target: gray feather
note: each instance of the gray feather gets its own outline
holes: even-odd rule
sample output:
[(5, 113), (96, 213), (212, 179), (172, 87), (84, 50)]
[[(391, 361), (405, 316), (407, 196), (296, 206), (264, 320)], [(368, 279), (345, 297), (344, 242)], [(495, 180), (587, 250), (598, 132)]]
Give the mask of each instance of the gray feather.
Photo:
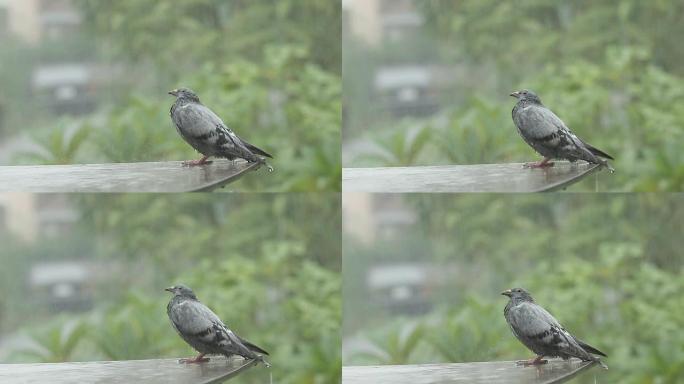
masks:
[(582, 160), (596, 164), (600, 164), (612, 169), (604, 158), (613, 159), (610, 155), (587, 144), (577, 137), (556, 114), (544, 106), (538, 96), (531, 91), (523, 90), (513, 94), (519, 99), (512, 111), (512, 117), (519, 133), (525, 142), (541, 155), (547, 158), (565, 159), (571, 162)]
[(175, 294), (167, 305), (167, 314), (174, 328), (181, 337), (185, 341), (200, 353), (209, 354), (219, 354), (227, 356), (238, 355), (246, 358), (259, 360), (266, 363), (261, 354), (268, 355), (266, 351), (259, 347), (238, 337), (219, 318), (212, 310), (197, 300), (193, 292), (188, 288), (182, 285), (178, 285), (167, 289)]
[(529, 294), (521, 288), (515, 288), (503, 293), (511, 298), (504, 310), (504, 316), (514, 336), (528, 348), (539, 356), (568, 358), (575, 357), (585, 361), (593, 361), (604, 365), (599, 358), (591, 354), (606, 355), (596, 349), (578, 340), (566, 330), (561, 325), (550, 313), (536, 303)]
[(270, 154), (246, 142), (239, 137), (210, 109), (203, 105), (193, 91), (186, 89), (176, 90), (177, 98), (170, 111), (171, 118), (180, 136), (196, 150), (206, 156), (224, 157), (230, 160), (241, 158), (251, 162), (265, 162), (261, 156), (272, 157)]

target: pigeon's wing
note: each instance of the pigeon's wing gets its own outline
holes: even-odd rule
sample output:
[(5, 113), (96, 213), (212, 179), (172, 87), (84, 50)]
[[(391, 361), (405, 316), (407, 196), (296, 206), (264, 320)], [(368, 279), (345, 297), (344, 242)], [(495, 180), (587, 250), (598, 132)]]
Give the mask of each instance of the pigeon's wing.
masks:
[(168, 314), (175, 329), (185, 337), (191, 338), (205, 345), (210, 346), (214, 350), (227, 354), (236, 354), (250, 358), (254, 358), (255, 356), (230, 329), (226, 327), (216, 314), (203, 304), (197, 301), (191, 301), (189, 300), (175, 305)]
[(551, 351), (557, 351), (563, 354), (580, 358), (584, 360), (592, 360), (591, 356), (581, 348), (573, 336), (563, 328), (553, 316), (542, 307), (534, 303), (525, 302), (518, 305), (510, 312), (510, 325), (516, 335), (526, 346), (536, 351), (542, 350)]
[(255, 153), (272, 158), (272, 156), (266, 152), (240, 138), (236, 133), (231, 129), (211, 110), (204, 105), (198, 104), (197, 107), (203, 110), (203, 115), (207, 116), (208, 120), (215, 125), (217, 134), (216, 145), (224, 152), (229, 155), (236, 155), (241, 158), (249, 160), (253, 160)]
[(234, 158), (238, 157), (251, 161), (255, 161), (256, 157), (236, 134), (229, 128), (225, 124), (212, 110), (201, 104), (194, 103), (190, 103), (176, 108), (172, 116), (174, 122), (183, 138), (199, 151), (205, 154)]
[[(517, 110), (513, 117), (515, 122), (524, 138), (536, 140), (542, 140), (557, 134), (559, 129), (564, 126), (561, 120), (552, 112), (545, 108), (534, 105), (530, 105)], [(546, 113), (546, 111), (550, 112), (550, 115)]]
[(169, 317), (174, 327), (180, 333), (184, 335), (191, 336), (205, 335), (212, 329), (215, 324), (222, 324), (218, 316), (206, 306), (196, 301), (187, 300), (176, 304), (169, 310)]
[[(222, 344), (226, 352), (230, 354), (236, 354), (253, 359), (257, 358), (255, 351), (248, 347), (240, 337), (234, 334), (231, 330), (224, 326), (223, 329), (223, 337)], [(262, 351), (258, 346), (256, 352)], [(254, 345), (247, 343), (252, 346)]]
[(585, 143), (576, 136), (552, 110), (542, 106), (533, 105), (522, 108), (519, 113), (515, 123), (519, 126), (520, 133), (527, 142), (534, 147), (538, 146), (548, 151), (555, 153), (560, 157), (580, 159), (596, 163), (600, 162), (595, 155), (586, 147)]

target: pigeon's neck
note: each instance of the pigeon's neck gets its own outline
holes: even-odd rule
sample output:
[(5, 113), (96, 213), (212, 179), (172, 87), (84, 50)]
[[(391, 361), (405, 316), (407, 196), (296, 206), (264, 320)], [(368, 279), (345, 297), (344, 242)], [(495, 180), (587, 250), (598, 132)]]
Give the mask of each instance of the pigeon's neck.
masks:
[(522, 108), (534, 105), (535, 106), (543, 106), (543, 103), (542, 105), (541, 101), (530, 99), (520, 99), (518, 105)]
[(170, 302), (170, 306), (171, 305), (179, 304), (186, 301), (197, 301), (196, 297), (185, 296), (179, 295), (175, 295), (177, 296), (173, 296)]
[(530, 298), (527, 298), (520, 297), (516, 298), (511, 298), (510, 302), (511, 306), (516, 306), (525, 303), (534, 303), (534, 300)]
[(200, 101), (199, 98), (195, 97), (196, 98), (188, 97), (178, 97), (176, 101), (177, 104), (182, 105), (193, 103), (198, 103), (199, 105)]

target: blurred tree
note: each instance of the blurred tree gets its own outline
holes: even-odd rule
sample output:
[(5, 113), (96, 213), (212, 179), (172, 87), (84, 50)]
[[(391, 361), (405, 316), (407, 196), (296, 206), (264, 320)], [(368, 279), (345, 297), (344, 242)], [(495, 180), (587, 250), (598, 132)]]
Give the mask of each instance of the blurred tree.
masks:
[(312, 53), (312, 62), (325, 69), (339, 74), (341, 62), (340, 36), (341, 26), (341, 6), (326, 0), (285, 0), (274, 3), (268, 0), (189, 0), (178, 2), (126, 0), (107, 2), (95, 0), (78, 0), (89, 26), (94, 33), (107, 38), (111, 45), (113, 56), (125, 57), (135, 62), (148, 62), (177, 76), (188, 70), (196, 69), (204, 63), (225, 64), (238, 58), (259, 61), (263, 59), (264, 47), (268, 45), (301, 45)]
[[(684, 324), (684, 304), (678, 292), (684, 288), (684, 261), (679, 254), (683, 243), (675, 223), (684, 213), (683, 196), (658, 194), (594, 195), (560, 195), (496, 196), (437, 196), (419, 195), (403, 197), (404, 204), (418, 216), (414, 223), (385, 229), (388, 234), (369, 244), (356, 243), (345, 237), (345, 258), (344, 337), (355, 340), (354, 345), (374, 344), (376, 351), (370, 354), (359, 348), (345, 359), (344, 364), (385, 364), (391, 356), (404, 349), (398, 347), (407, 327), (422, 327), (424, 343), (402, 358), (403, 363), (432, 363), (522, 359), (530, 353), (510, 334), (502, 313), (506, 300), (499, 294), (503, 289), (524, 286), (572, 332), (607, 352), (610, 371), (600, 373), (603, 380), (630, 383), (675, 383), (684, 373), (684, 352), (677, 328)], [(441, 285), (426, 284), (436, 309), (426, 315), (398, 316), (368, 298), (375, 296), (365, 284), (370, 266), (421, 262), (451, 273)], [(359, 285), (355, 290), (348, 289), (347, 279)], [(363, 312), (363, 322), (355, 318)]]
[[(118, 80), (106, 88), (108, 105), (101, 106), (96, 113), (84, 119), (94, 132), (79, 149), (78, 158), (85, 162), (124, 162), (194, 158), (194, 151), (179, 138), (167, 114), (173, 100), (165, 94), (170, 89), (185, 86), (195, 89), (203, 102), (224, 119), (225, 123), (243, 137), (273, 154), (275, 172), (243, 178), (235, 187), (242, 190), (281, 191), (341, 191), (340, 129), (341, 121), (341, 50), (340, 46), (341, 6), (327, 0), (242, 1), (196, 0), (177, 2), (126, 0), (113, 2), (75, 0), (84, 15), (83, 19), (99, 51), (98, 60), (111, 63), (107, 67)], [(50, 138), (37, 140), (56, 142), (55, 133), (41, 129), (37, 136)], [(45, 154), (17, 160), (46, 163)]]
[[(538, 156), (519, 139), (510, 117), (514, 101), (506, 96), (514, 89), (530, 88), (581, 137), (615, 155), (617, 174), (600, 178), (599, 190), (622, 191), (681, 191), (684, 187), (684, 156), (677, 146), (684, 138), (684, 72), (679, 64), (684, 58), (684, 50), (676, 37), (683, 33), (684, 3), (674, 0), (646, 2), (635, 0), (614, 0), (601, 2), (525, 0), (513, 3), (490, 0), (437, 1), (413, 1), (425, 20), (418, 34), (431, 36), (426, 41), (440, 57), (427, 53), (405, 54), (402, 65), (420, 65), (429, 57), (428, 64), (443, 67), (444, 73), (434, 75), (440, 81), (454, 81), (442, 96), (444, 109), (433, 118), (412, 119), (410, 126), (382, 113), (383, 105), (375, 96), (372, 79), (378, 68), (396, 63), (381, 53), (387, 49), (411, 50), (386, 44), (374, 49), (351, 37), (346, 37), (345, 46), (352, 53), (344, 57), (345, 79), (345, 91), (353, 92), (353, 98), (345, 98), (346, 140), (357, 142), (369, 141), (381, 146), (393, 137), (409, 137), (415, 129), (424, 128), (433, 131), (421, 154), (412, 158), (410, 165), (422, 165), (452, 163), (464, 164), (529, 161)], [(391, 165), (394, 159), (371, 157), (361, 151), (351, 156), (345, 155), (345, 161), (354, 166)], [(574, 190), (596, 190), (597, 183), (586, 182), (573, 186)]]
[(2, 48), (0, 52), (0, 81), (3, 85), (0, 89), (0, 108), (2, 115), (2, 121), (0, 121), (0, 137), (6, 137), (27, 127), (19, 125), (23, 116), (33, 115), (37, 113), (28, 102), (30, 98), (30, 89), (29, 84), (36, 54), (34, 51), (20, 41), (4, 37), (2, 43)]
[(73, 320), (69, 321), (58, 321), (41, 331), (34, 340), (38, 341), (29, 347), (18, 350), (17, 353), (42, 362), (51, 363), (56, 363), (70, 361), (81, 341), (87, 336), (88, 328), (86, 324), (79, 320)]
[[(30, 336), (32, 347), (11, 351), (4, 361), (18, 362), (134, 359), (189, 356), (194, 352), (175, 334), (166, 317), (165, 308), (170, 296), (162, 289), (177, 282), (185, 283), (233, 329), (270, 352), (273, 376), (278, 382), (322, 384), (338, 381), (342, 369), (339, 328), (341, 321), (341, 239), (340, 195), (324, 194), (140, 195), (130, 194), (102, 196), (82, 195), (69, 197), (81, 215), (72, 231), (59, 237), (62, 241), (40, 236), (35, 243), (20, 243), (10, 235), (0, 252), (0, 261), (5, 267), (0, 272), (0, 288), (9, 292), (24, 291), (27, 295), (14, 295), (3, 301), (2, 330), (4, 334), (22, 333)], [(42, 302), (35, 300), (35, 288), (25, 291), (32, 265), (47, 260), (81, 261), (107, 268), (105, 281), (91, 281), (94, 309), (58, 317)], [(263, 374), (241, 376), (245, 382), (261, 383), (264, 379)], [(81, 324), (88, 332), (77, 332), (63, 324)]]
[(17, 156), (32, 162), (37, 162), (43, 164), (68, 164), (76, 162), (76, 157), (81, 147), (88, 138), (91, 131), (89, 126), (86, 124), (69, 128), (67, 120), (62, 120), (52, 131), (47, 138), (39, 138), (37, 142), (41, 148), (37, 150), (20, 154)]
[(604, 61), (604, 52), (607, 47), (642, 47), (648, 51), (654, 65), (672, 73), (684, 75), (680, 64), (684, 59), (684, 47), (671, 37), (684, 34), (684, 2), (666, 0), (647, 2), (636, 0), (615, 0), (600, 2), (584, 0), (570, 2), (564, 1), (527, 0), (515, 3), (501, 2), (494, 0), (464, 0), (460, 1), (438, 0), (427, 2), (415, 2), (425, 16), (427, 29), (435, 33), (439, 40), (448, 44), (449, 57), (465, 57), (477, 61), (494, 61), (507, 76), (517, 81), (549, 63), (571, 64), (578, 58), (598, 63)]

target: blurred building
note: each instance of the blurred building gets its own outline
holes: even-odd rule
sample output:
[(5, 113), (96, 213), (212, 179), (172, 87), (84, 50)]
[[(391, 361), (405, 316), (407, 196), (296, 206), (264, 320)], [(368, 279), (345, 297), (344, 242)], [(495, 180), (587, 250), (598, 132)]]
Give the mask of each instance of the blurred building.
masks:
[(371, 296), (371, 300), (377, 305), (384, 308), (391, 313), (400, 314), (421, 314), (429, 312), (432, 308), (431, 293), (436, 282), (434, 270), (436, 267), (428, 264), (414, 263), (402, 263), (400, 264), (387, 264), (377, 265), (369, 269), (366, 276), (366, 283)]
[(405, 204), (401, 194), (378, 194), (356, 193), (348, 193), (343, 195), (342, 208), (344, 233), (354, 237), (354, 239), (367, 244), (374, 242), (379, 238), (390, 239), (394, 236), (401, 235), (405, 229), (414, 224), (417, 219), (416, 212)]
[(93, 283), (99, 266), (77, 260), (72, 261), (46, 262), (35, 263), (30, 270), (28, 280), (34, 302), (39, 308), (46, 308), (51, 312), (76, 311), (85, 311), (92, 308), (92, 290), (89, 285)]
[[(58, 39), (77, 32), (82, 20), (80, 14), (73, 4), (71, 0), (0, 0), (0, 31), (4, 24), (8, 32), (31, 44), (38, 44), (47, 39)], [(3, 23), (3, 14), (6, 23)]]
[(35, 195), (20, 193), (5, 193), (0, 195), (0, 235), (5, 236), (16, 236), (24, 241), (31, 242), (35, 241), (38, 232), (37, 215), (35, 204)]
[(34, 71), (32, 78), (32, 91), (38, 102), (56, 114), (85, 114), (93, 111), (96, 106), (95, 90), (97, 79), (94, 75), (94, 66), (86, 63), (64, 63), (60, 64), (44, 64), (37, 67)]
[(385, 66), (378, 68), (375, 74), (374, 88), (384, 108), (392, 115), (396, 117), (411, 116), (428, 116), (440, 110), (440, 96), (442, 92), (442, 87), (438, 75), (438, 68), (426, 65), (405, 65)]
[(418, 32), (423, 24), (423, 17), (417, 10), (413, 0), (343, 0), (343, 10), (346, 15), (349, 31), (370, 46), (377, 46), (384, 43), (396, 43)]
[[(101, 261), (82, 261), (91, 255), (73, 254), (56, 261), (40, 261), (31, 263), (26, 278), (26, 285), (29, 289), (26, 293), (26, 299), (35, 305), (51, 312), (72, 311), (84, 311), (92, 308), (92, 298), (95, 284), (106, 280), (117, 265), (106, 265)], [(15, 237), (29, 244), (38, 244), (68, 238), (76, 229), (80, 213), (70, 200), (69, 195), (10, 193), (0, 195), (0, 237)], [(46, 255), (40, 259), (55, 259), (54, 255)]]
[[(429, 116), (439, 111), (441, 98), (453, 81), (448, 69), (434, 63), (427, 63), (423, 57), (414, 57), (399, 63), (395, 61), (385, 64), (381, 63), (374, 69), (372, 91), (376, 95), (383, 113), (394, 117), (415, 116)], [(378, 51), (390, 49), (405, 49), (420, 43), (419, 37), (423, 32), (424, 18), (416, 5), (416, 0), (345, 0), (343, 4), (343, 32), (372, 51)]]
[[(31, 46), (47, 48), (54, 50), (63, 47), (78, 45), (84, 41), (81, 27), (83, 20), (81, 13), (72, 0), (0, 0), (0, 39), (2, 38), (3, 30)], [(30, 87), (38, 105), (55, 114), (85, 114), (94, 110), (97, 102), (96, 90), (108, 77), (108, 71), (85, 61), (61, 60), (53, 60), (37, 62), (33, 70)]]
[(66, 195), (13, 193), (0, 194), (0, 235), (15, 236), (24, 241), (32, 243), (41, 238), (57, 238), (70, 232), (75, 226), (79, 218), (79, 212), (71, 204)]

